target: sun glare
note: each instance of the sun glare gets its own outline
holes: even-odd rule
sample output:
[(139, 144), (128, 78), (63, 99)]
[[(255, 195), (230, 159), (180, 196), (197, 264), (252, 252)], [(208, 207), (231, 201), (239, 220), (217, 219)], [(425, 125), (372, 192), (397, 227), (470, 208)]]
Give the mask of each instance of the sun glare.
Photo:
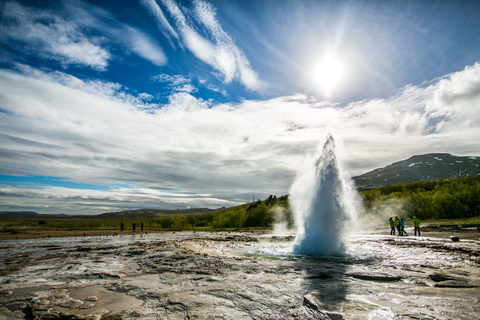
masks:
[(338, 60), (332, 56), (327, 56), (317, 64), (313, 70), (313, 78), (315, 85), (319, 86), (322, 91), (326, 94), (330, 94), (335, 87), (339, 84), (343, 77), (344, 73), (344, 65)]

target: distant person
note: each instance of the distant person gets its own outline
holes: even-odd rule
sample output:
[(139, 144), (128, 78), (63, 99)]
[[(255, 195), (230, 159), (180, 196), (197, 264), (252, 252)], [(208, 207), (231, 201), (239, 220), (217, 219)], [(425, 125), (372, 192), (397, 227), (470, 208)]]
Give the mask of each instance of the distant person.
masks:
[(391, 216), (389, 219), (390, 226), (391, 228), (390, 235), (395, 235), (395, 223), (393, 219), (392, 218)]
[(121, 224), (120, 228), (122, 228), (119, 230), (124, 231), (125, 227), (124, 223), (122, 221)]
[(404, 227), (405, 229), (405, 223), (404, 218), (401, 218), (400, 222), (401, 236), (407, 236), (409, 235), (405, 232)]
[(141, 230), (143, 233), (144, 228), (144, 224), (142, 220), (141, 225)]
[(135, 221), (132, 225), (133, 231), (134, 233), (136, 229), (136, 224)]
[(416, 237), (417, 233), (418, 230), (418, 236), (421, 236), (420, 231), (420, 222), (416, 217), (415, 215), (413, 218), (414, 227), (414, 231)]
[(397, 215), (396, 217), (395, 215), (395, 225), (398, 232), (399, 237), (400, 236), (402, 235), (400, 229), (400, 220)]

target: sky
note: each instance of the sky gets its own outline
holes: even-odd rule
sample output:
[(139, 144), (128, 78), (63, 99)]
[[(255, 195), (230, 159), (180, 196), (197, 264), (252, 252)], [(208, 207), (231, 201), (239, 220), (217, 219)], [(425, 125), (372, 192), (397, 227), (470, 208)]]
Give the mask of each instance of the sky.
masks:
[(480, 1), (430, 1), (198, 0), (188, 1), (168, 0), (90, 1), (70, 0), (10, 1), (0, 1), (0, 211), (35, 211), (42, 214), (90, 214), (146, 208), (183, 209), (190, 207), (228, 207), (275, 195), (287, 194), (299, 170), (323, 142), (328, 132), (333, 133), (346, 176), (356, 176), (417, 154), (439, 152), (462, 156), (480, 156)]

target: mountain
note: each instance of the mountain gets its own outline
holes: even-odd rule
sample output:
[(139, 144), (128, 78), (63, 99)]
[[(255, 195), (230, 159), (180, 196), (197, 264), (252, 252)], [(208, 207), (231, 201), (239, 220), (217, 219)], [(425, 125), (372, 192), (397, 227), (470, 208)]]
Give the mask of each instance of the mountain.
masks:
[(38, 213), (33, 211), (2, 211), (1, 210), (0, 215), (38, 215)]
[(437, 153), (431, 153), (433, 154), (416, 155), (409, 158), (386, 166), (355, 177), (353, 179), (359, 189), (372, 188), (381, 186), (408, 183), (427, 180), (436, 180), (480, 175), (480, 157), (460, 157), (449, 154)]

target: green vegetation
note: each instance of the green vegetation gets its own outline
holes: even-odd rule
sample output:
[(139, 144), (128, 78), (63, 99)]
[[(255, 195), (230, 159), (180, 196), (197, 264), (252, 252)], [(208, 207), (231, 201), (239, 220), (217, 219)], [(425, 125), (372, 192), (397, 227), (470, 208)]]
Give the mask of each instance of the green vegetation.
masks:
[(258, 200), (257, 202), (229, 208), (225, 208), (207, 213), (195, 215), (190, 215), (179, 217), (158, 218), (150, 220), (148, 223), (149, 228), (162, 229), (186, 230), (199, 229), (227, 229), (250, 228), (270, 228), (279, 216), (291, 226), (293, 225), (293, 219), (288, 202), (288, 196), (282, 196), (278, 198), (272, 195), (264, 201)]
[(271, 228), (274, 222), (285, 221), (289, 227), (293, 227), (293, 217), (288, 204), (288, 196), (277, 197), (272, 195), (265, 200), (233, 207), (221, 209), (204, 213), (190, 214), (180, 214), (175, 215), (170, 212), (162, 217), (154, 218), (149, 218), (148, 213), (141, 210), (118, 214), (116, 220), (113, 213), (108, 214), (109, 219), (101, 219), (104, 215), (82, 218), (78, 216), (74, 218), (66, 216), (39, 216), (23, 217), (22, 221), (0, 221), (0, 230), (7, 231), (13, 229), (25, 229), (29, 228), (44, 229), (101, 230), (111, 230), (120, 229), (120, 222), (124, 223), (127, 230), (131, 230), (134, 221), (140, 231), (140, 223), (144, 221), (144, 229), (165, 230), (206, 230), (252, 228)]
[[(7, 230), (11, 228), (20, 229), (27, 229), (31, 228), (42, 229), (57, 229), (90, 230), (108, 230), (119, 229), (121, 220), (107, 219), (91, 219), (86, 218), (82, 219), (78, 218), (74, 219), (70, 219), (63, 217), (58, 217), (48, 216), (50, 217), (37, 216), (35, 219), (31, 218), (20, 221), (0, 221), (0, 229)], [(123, 220), (124, 224), (126, 221), (124, 218)], [(2, 219), (1, 215), (0, 219)]]
[(412, 218), (414, 216), (421, 220), (434, 219), (457, 219), (475, 217), (480, 216), (480, 176), (474, 176), (474, 177), (418, 182), (381, 187), (360, 191), (367, 214), (372, 211), (375, 207), (385, 203), (398, 203), (400, 214), (404, 217)]
[[(132, 224), (136, 222), (138, 231), (143, 220), (145, 229), (166, 230), (207, 230), (251, 228), (271, 228), (274, 223), (286, 222), (287, 227), (293, 227), (294, 222), (287, 195), (278, 197), (272, 195), (265, 200), (212, 211), (205, 209), (198, 209), (190, 214), (185, 211), (165, 211), (162, 216), (158, 217), (158, 210), (148, 209), (118, 213), (110, 213), (92, 217), (44, 216), (38, 216), (22, 217), (22, 221), (16, 220), (4, 220), (0, 215), (0, 230), (35, 228), (42, 229), (109, 230), (120, 229), (120, 222), (124, 223), (127, 230), (132, 228)], [(455, 219), (458, 223), (474, 217), (480, 217), (480, 176), (471, 177), (385, 186), (372, 189), (361, 190), (360, 194), (365, 208), (365, 214), (370, 215), (383, 214), (382, 209), (395, 207), (396, 214), (405, 218), (411, 218), (415, 216), (421, 220)]]

